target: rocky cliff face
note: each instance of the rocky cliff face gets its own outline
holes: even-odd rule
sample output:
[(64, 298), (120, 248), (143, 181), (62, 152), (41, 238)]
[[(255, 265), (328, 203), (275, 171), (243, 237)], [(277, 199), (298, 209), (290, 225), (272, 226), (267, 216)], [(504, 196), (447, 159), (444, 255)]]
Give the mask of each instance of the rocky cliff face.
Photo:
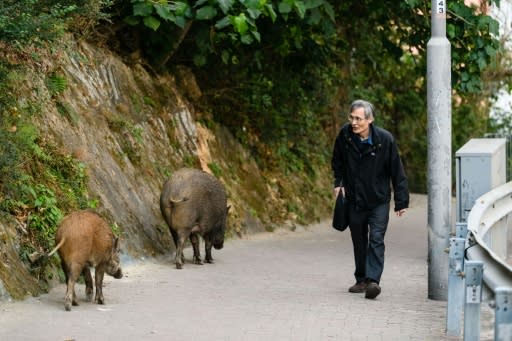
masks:
[[(318, 193), (303, 193), (304, 183), (313, 181), (298, 175), (271, 174), (260, 171), (248, 152), (237, 143), (226, 129), (211, 122), (205, 113), (195, 112), (193, 100), (202, 95), (192, 75), (183, 68), (176, 76), (151, 74), (140, 64), (128, 65), (110, 52), (81, 42), (72, 47), (57, 60), (48, 61), (51, 68), (57, 70), (67, 81), (66, 90), (47, 103), (37, 122), (43, 136), (60, 146), (64, 153), (72, 155), (85, 163), (89, 181), (88, 188), (90, 197), (98, 199), (97, 211), (118, 227), (121, 234), (124, 259), (171, 254), (174, 248), (168, 229), (161, 217), (158, 202), (162, 184), (173, 171), (184, 166), (195, 167), (213, 173), (226, 185), (231, 207), (228, 220), (229, 236), (241, 236), (250, 232), (272, 230), (275, 224), (288, 224), (292, 229), (299, 211), (306, 222), (326, 217), (331, 208), (328, 199), (329, 192), (322, 193), (330, 184), (329, 177), (307, 185), (318, 189)], [(36, 282), (16, 255), (16, 222), (8, 221), (0, 226), (3, 262), (0, 261), (0, 296), (7, 297), (39, 292)], [(13, 278), (2, 266), (12, 267), (20, 275)], [(199, 122), (209, 122), (207, 127)], [(290, 204), (296, 209), (290, 211)]]

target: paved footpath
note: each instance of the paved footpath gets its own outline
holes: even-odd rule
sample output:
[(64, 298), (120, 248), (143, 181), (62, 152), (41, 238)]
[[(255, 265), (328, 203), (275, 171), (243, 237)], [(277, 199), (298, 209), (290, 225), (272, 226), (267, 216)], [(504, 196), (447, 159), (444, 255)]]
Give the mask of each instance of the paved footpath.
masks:
[[(425, 196), (413, 195), (409, 212), (402, 219), (392, 216), (386, 239), (386, 264), (381, 284), (383, 293), (374, 300), (365, 299), (363, 294), (351, 294), (347, 289), (353, 282), (353, 259), (349, 231), (339, 232), (332, 229), (329, 221), (292, 232), (282, 230), (250, 236), (245, 239), (227, 241), (223, 250), (212, 252), (216, 263), (199, 266), (191, 263), (192, 249), (185, 249), (186, 262), (182, 270), (175, 269), (172, 260), (127, 262), (124, 267), (125, 278), (118, 280), (106, 276), (104, 292), (106, 305), (97, 305), (84, 301), (83, 285), (76, 286), (80, 304), (67, 313), (63, 305), (65, 285), (56, 286), (48, 294), (18, 302), (0, 303), (0, 340), (78, 340), (175, 340), (253, 341), (382, 340), (461, 340), (462, 338), (445, 338), (446, 302), (427, 300), (427, 202)], [(492, 324), (484, 322), (481, 340), (492, 340)], [(483, 318), (493, 317), (483, 312)]]

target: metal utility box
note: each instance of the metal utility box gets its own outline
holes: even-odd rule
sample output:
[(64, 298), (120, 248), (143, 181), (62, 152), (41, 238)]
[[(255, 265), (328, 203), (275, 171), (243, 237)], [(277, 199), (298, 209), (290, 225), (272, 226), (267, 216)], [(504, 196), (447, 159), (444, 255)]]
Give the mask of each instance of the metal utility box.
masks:
[(457, 222), (465, 222), (477, 198), (506, 182), (506, 139), (502, 138), (476, 138), (470, 140), (456, 152), (456, 193), (457, 201), (456, 216)]

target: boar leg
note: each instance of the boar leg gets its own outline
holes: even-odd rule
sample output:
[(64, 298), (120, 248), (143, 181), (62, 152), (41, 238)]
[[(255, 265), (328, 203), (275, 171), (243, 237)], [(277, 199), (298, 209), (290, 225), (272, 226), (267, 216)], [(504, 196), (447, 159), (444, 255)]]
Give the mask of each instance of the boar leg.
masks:
[(176, 249), (176, 254), (175, 258), (176, 268), (178, 269), (182, 269), (184, 261), (184, 255), (183, 251), (186, 238), (186, 237), (180, 234), (179, 236), (178, 243)]
[[(178, 256), (177, 249), (178, 249), (179, 241), (179, 236), (177, 232), (174, 229), (170, 228), (170, 231), (173, 238), (174, 243), (176, 250), (176, 257)], [(181, 258), (181, 262), (184, 263), (184, 256), (182, 253)]]
[(90, 268), (87, 266), (85, 266), (82, 272), (86, 286), (86, 298), (89, 302), (90, 301), (92, 300), (93, 290), (93, 285), (91, 273)]
[(73, 263), (70, 267), (66, 266), (67, 272), (66, 271), (67, 285), (67, 289), (65, 299), (65, 309), (69, 312), (71, 309), (71, 305), (77, 306), (79, 305), (76, 299), (75, 286), (76, 281), (81, 273), (81, 266)]
[(96, 288), (95, 303), (100, 304), (104, 304), (104, 297), (102, 291), (102, 287), (104, 275), (104, 268), (101, 266), (97, 266), (95, 270), (95, 284)]
[(210, 239), (211, 238), (205, 238), (205, 262), (209, 263), (213, 263), (212, 252), (211, 254), (212, 247), (212, 243)]
[(177, 232), (172, 228), (170, 228), (170, 230), (174, 243), (175, 247), (177, 248), (179, 241), (179, 237)]
[(201, 265), (203, 264), (201, 259), (200, 252), (199, 238), (197, 234), (196, 233), (192, 233), (189, 238), (191, 243), (192, 243), (194, 255), (193, 254), (193, 259), (195, 264)]

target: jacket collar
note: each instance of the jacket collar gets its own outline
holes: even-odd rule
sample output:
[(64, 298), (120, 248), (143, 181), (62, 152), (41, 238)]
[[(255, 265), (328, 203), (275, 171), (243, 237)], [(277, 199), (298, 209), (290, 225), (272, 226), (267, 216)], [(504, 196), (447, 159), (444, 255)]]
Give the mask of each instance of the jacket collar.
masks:
[[(363, 153), (366, 154), (372, 152), (382, 147), (380, 134), (379, 133), (379, 128), (373, 125), (373, 123), (369, 125), (370, 133), (372, 137), (372, 144), (370, 148)], [(357, 151), (360, 149), (357, 147), (358, 142), (353, 139), (354, 134), (352, 132), (352, 128), (349, 122), (342, 129), (342, 131), (345, 142)]]
[[(379, 132), (377, 126), (376, 128), (372, 122), (369, 126), (371, 139), (372, 139), (372, 144), (374, 145), (378, 145), (381, 139), (380, 138)], [(352, 138), (350, 137), (355, 135), (352, 132), (352, 127), (350, 123), (346, 123), (344, 127), (342, 128), (343, 134), (346, 140), (348, 140)]]

